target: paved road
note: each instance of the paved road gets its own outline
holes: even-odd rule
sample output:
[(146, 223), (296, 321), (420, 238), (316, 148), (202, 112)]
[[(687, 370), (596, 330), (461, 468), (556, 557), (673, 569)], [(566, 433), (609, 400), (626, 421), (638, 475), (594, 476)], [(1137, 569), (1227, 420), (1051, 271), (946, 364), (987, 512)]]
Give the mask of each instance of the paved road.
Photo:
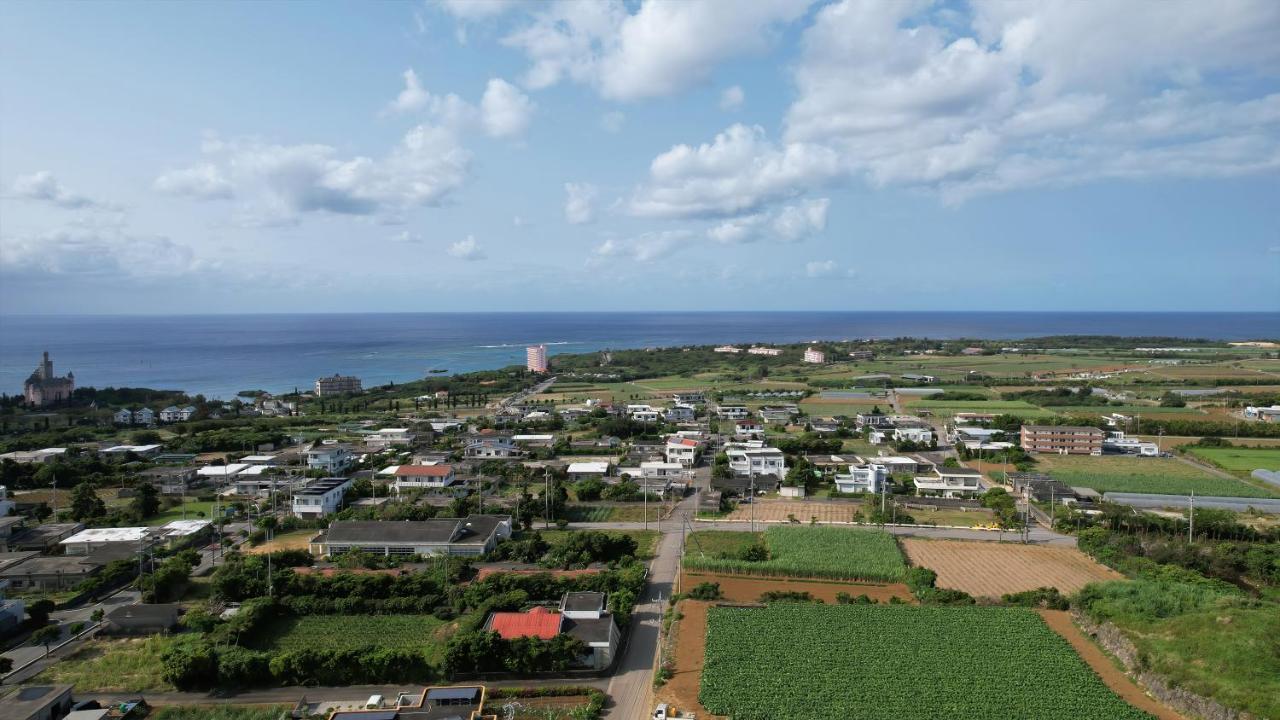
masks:
[[(927, 526), (886, 526), (885, 530), (895, 535), (942, 539), (954, 539), (999, 542), (1017, 541), (1018, 534), (1012, 530), (1005, 532), (951, 528), (938, 528)], [(1075, 546), (1076, 540), (1074, 536), (1060, 534), (1041, 527), (1033, 527), (1030, 534), (1030, 543)], [(693, 528), (699, 531), (751, 531), (750, 522), (737, 522), (693, 520)], [(618, 530), (637, 530), (645, 528), (641, 522), (602, 522), (598, 523), (573, 523), (570, 527), (582, 529)], [(663, 532), (676, 532), (679, 528), (678, 520), (672, 519), (663, 523)], [(788, 523), (765, 523), (757, 520), (754, 527), (758, 532), (769, 526)], [(650, 522), (649, 529), (656, 529), (656, 525)], [(879, 526), (861, 526), (870, 528)]]
[[(633, 612), (633, 625), (629, 642), (620, 665), (610, 680), (607, 691), (613, 702), (603, 716), (619, 720), (644, 720), (650, 717), (653, 703), (652, 686), (662, 613), (672, 593), (680, 558), (681, 534), (677, 523), (673, 522), (664, 528), (655, 558), (650, 565), (649, 583), (644, 597)], [(691, 513), (696, 509), (696, 495), (686, 498), (677, 505), (676, 514)]]

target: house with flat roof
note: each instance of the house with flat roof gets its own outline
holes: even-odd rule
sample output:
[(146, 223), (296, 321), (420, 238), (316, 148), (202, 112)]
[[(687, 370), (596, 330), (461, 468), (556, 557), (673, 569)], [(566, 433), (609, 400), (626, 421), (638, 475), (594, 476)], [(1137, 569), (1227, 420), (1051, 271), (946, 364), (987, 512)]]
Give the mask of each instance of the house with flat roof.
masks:
[(889, 475), (888, 469), (883, 464), (873, 463), (866, 463), (862, 464), (850, 464), (845, 472), (835, 474), (834, 482), (838, 491), (844, 493), (879, 493)]
[(85, 527), (83, 523), (73, 522), (69, 523), (47, 523), (25, 527), (12, 527), (10, 535), (5, 543), (7, 551), (30, 551), (45, 552), (57, 546), (63, 540), (81, 531)]
[(602, 461), (583, 461), (570, 463), (567, 468), (567, 473), (570, 479), (575, 481), (589, 477), (603, 478), (608, 475), (609, 463)]
[(352, 484), (352, 478), (336, 477), (338, 478), (324, 478), (316, 480), (295, 491), (292, 500), (292, 512), (297, 518), (308, 519), (320, 518), (338, 511), (341, 506), (345, 494)]
[(155, 487), (161, 494), (174, 495), (181, 495), (194, 485), (198, 477), (198, 468), (194, 466), (163, 466), (144, 470), (139, 473), (139, 478)]
[(0, 582), (7, 581), (13, 590), (61, 591), (70, 589), (99, 572), (104, 564), (83, 556), (55, 556), (32, 553), (23, 557), (16, 557), (17, 553), (1, 554), (10, 558), (7, 562), (0, 556)]
[(31, 685), (19, 687), (0, 698), (0, 720), (57, 720), (65, 716), (72, 708), (72, 685)]
[(950, 468), (935, 465), (932, 475), (917, 476), (912, 480), (918, 492), (922, 495), (940, 496), (946, 498), (954, 498), (978, 495), (985, 490), (979, 470), (964, 467)]
[(318, 442), (305, 451), (307, 468), (311, 470), (321, 470), (328, 474), (339, 475), (345, 472), (355, 460), (351, 446), (340, 443), (327, 444)]
[(170, 632), (178, 626), (180, 605), (176, 604), (133, 604), (117, 606), (104, 616), (104, 624), (98, 634), (117, 636), (131, 636), (163, 634)]
[(722, 405), (717, 408), (716, 414), (721, 418), (736, 420), (749, 417), (751, 413), (747, 407), (742, 405)]
[(325, 557), (336, 557), (353, 550), (384, 556), (443, 555), (476, 556), (482, 555), (496, 547), (497, 543), (510, 537), (512, 530), (511, 517), (506, 515), (471, 515), (463, 519), (443, 518), (420, 521), (337, 521), (311, 539), (310, 548), (313, 554)]
[(667, 463), (678, 464), (685, 468), (692, 468), (696, 463), (703, 444), (697, 440), (686, 437), (673, 436), (667, 439), (664, 455)]
[(483, 437), (469, 441), (464, 450), (464, 456), (468, 459), (515, 459), (523, 456), (525, 452), (510, 439), (498, 437)]
[(1023, 425), (1020, 434), (1020, 443), (1022, 448), (1029, 453), (1084, 454), (1098, 456), (1102, 454), (1106, 433), (1099, 428), (1086, 426), (1048, 425)]
[(780, 449), (765, 447), (755, 448), (735, 446), (726, 446), (730, 469), (737, 475), (756, 476), (773, 475), (780, 480), (785, 477), (787, 470), (784, 453)]

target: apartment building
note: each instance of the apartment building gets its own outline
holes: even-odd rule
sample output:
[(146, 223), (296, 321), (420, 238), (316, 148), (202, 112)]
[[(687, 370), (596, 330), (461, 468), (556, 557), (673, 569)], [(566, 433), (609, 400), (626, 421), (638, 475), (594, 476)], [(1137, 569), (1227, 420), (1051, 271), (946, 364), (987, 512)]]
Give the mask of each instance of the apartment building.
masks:
[(315, 381), (315, 393), (317, 397), (322, 397), (362, 392), (361, 380), (353, 376), (342, 376), (336, 373), (335, 376), (320, 378)]
[(803, 357), (803, 362), (813, 364), (824, 364), (826, 361), (825, 353), (817, 348), (810, 347), (805, 350)]
[(548, 366), (546, 345), (527, 346), (526, 353), (527, 360), (526, 367), (530, 372), (539, 373), (544, 373), (548, 372)]
[(1022, 448), (1030, 453), (1083, 454), (1098, 456), (1102, 454), (1103, 442), (1107, 433), (1096, 427), (1080, 426), (1025, 425), (1021, 427), (1020, 442)]

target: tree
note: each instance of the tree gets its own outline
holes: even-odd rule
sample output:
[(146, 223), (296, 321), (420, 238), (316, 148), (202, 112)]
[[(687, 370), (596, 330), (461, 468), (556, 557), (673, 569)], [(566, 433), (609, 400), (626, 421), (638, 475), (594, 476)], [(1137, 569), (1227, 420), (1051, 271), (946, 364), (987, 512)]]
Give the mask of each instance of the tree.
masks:
[(207, 689), (217, 683), (217, 659), (212, 646), (202, 639), (183, 642), (176, 642), (164, 651), (161, 655), (163, 678), (181, 690)]
[(30, 639), (30, 644), (34, 646), (38, 645), (45, 646), (47, 651), (48, 646), (55, 643), (61, 638), (62, 632), (61, 626), (54, 624), (50, 624), (39, 628), (32, 633)]
[(29, 619), (29, 624), (33, 627), (42, 627), (48, 624), (50, 615), (57, 605), (52, 601), (46, 598), (43, 598), (32, 603), (27, 606), (27, 612)]
[(106, 512), (106, 507), (104, 502), (96, 493), (94, 486), (87, 482), (83, 482), (75, 486), (70, 497), (70, 515), (73, 520), (79, 521), (104, 516)]
[(140, 520), (150, 517), (159, 512), (161, 505), (158, 492), (152, 484), (143, 482), (135, 490), (135, 495), (130, 502), (130, 511)]

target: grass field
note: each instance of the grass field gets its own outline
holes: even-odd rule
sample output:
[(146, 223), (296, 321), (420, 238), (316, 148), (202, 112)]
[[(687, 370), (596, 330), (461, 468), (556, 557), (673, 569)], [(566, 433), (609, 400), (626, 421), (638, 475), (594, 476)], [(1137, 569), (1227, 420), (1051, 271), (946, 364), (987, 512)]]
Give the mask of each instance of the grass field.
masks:
[(1241, 497), (1275, 497), (1272, 493), (1244, 482), (1218, 477), (1204, 470), (1172, 458), (1105, 457), (1048, 455), (1039, 455), (1036, 471), (1045, 472), (1070, 486), (1083, 486), (1102, 492), (1128, 492), (1185, 495), (1194, 492), (1199, 495)]
[(1196, 447), (1187, 449), (1188, 453), (1208, 461), (1236, 474), (1247, 476), (1255, 469), (1280, 470), (1280, 448), (1242, 448), (1234, 447), (1206, 448)]
[[(214, 509), (214, 501), (200, 501), (188, 500), (185, 504), (185, 519), (192, 520), (202, 519), (211, 521)], [(163, 525), (175, 520), (184, 520), (183, 504), (179, 505), (164, 511), (146, 520), (144, 524), (148, 526), (156, 526)], [(221, 506), (226, 507), (225, 502)]]
[(455, 624), (427, 615), (309, 615), (288, 617), (276, 623), (254, 643), (260, 648), (284, 651), (321, 647), (334, 650), (351, 649), (367, 646), (401, 649), (421, 649), (431, 662), (438, 661), (448, 638), (453, 632)]
[(307, 549), (309, 545), (309, 540), (317, 534), (319, 530), (311, 529), (305, 529), (276, 534), (272, 540), (253, 547), (246, 547), (244, 551), (249, 554), (258, 554), (293, 549)]
[(175, 689), (162, 678), (163, 667), (160, 658), (161, 654), (173, 641), (171, 637), (155, 636), (149, 638), (111, 640), (93, 639), (69, 656), (38, 675), (36, 679), (40, 682), (75, 685), (78, 691), (129, 692), (161, 692)]
[(764, 608), (711, 607), (708, 612), (705, 657), (699, 699), (708, 712), (741, 720), (770, 720), (795, 716), (801, 707), (805, 718), (821, 719), (907, 720), (946, 717), (982, 720), (987, 718), (1062, 719), (1134, 719), (1151, 717), (1115, 696), (1063, 638), (1051, 630), (1034, 611), (1014, 608), (945, 608), (906, 606), (775, 605)]
[(761, 561), (747, 561), (732, 557), (720, 557), (703, 549), (701, 554), (686, 553), (684, 564), (688, 569), (770, 576), (801, 577), (879, 581), (895, 581), (901, 579), (906, 569), (902, 554), (892, 536), (881, 531), (815, 526), (784, 526), (770, 528), (764, 533), (769, 559)]

